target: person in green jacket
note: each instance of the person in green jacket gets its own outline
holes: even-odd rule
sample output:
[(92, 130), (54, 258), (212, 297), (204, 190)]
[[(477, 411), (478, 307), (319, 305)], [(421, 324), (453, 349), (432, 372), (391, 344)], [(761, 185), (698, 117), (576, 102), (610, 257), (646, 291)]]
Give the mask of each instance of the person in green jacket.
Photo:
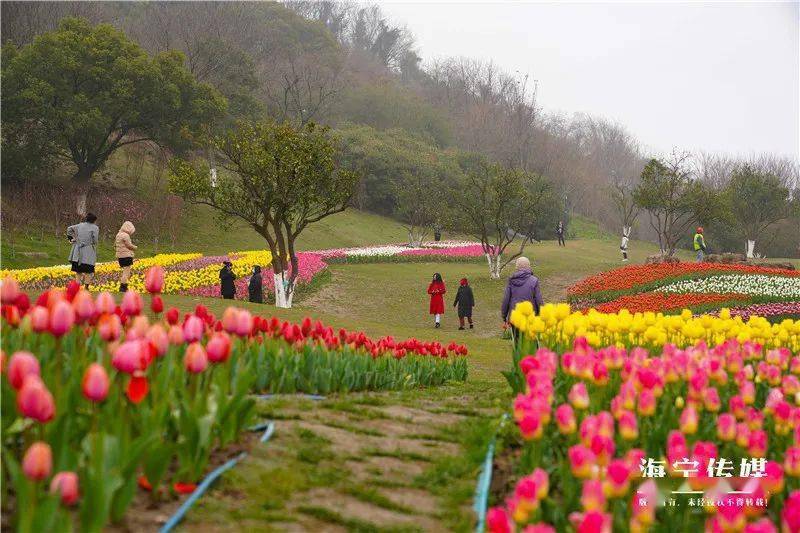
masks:
[(695, 234), (693, 239), (694, 249), (696, 253), (697, 262), (703, 262), (706, 250), (706, 246), (703, 234), (703, 227), (698, 227)]

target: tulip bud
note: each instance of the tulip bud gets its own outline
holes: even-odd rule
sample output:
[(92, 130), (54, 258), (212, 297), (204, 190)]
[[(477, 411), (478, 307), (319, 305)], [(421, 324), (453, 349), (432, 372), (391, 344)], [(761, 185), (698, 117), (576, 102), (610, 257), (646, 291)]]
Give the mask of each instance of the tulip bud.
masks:
[(221, 332), (219, 333), (215, 333), (207, 344), (206, 349), (209, 360), (214, 363), (218, 363), (226, 361), (230, 355), (231, 343), (230, 339), (227, 334)]
[(109, 292), (104, 291), (99, 294), (96, 299), (95, 304), (96, 310), (98, 314), (113, 314), (115, 309), (116, 305), (114, 298)]
[(16, 300), (20, 293), (18, 282), (12, 276), (8, 275), (0, 284), (0, 303), (7, 305), (15, 305)]
[(62, 300), (56, 303), (53, 307), (50, 318), (50, 331), (54, 336), (59, 337), (63, 336), (68, 331), (71, 329), (75, 321), (75, 314), (71, 305), (67, 302)]
[(578, 382), (573, 385), (568, 395), (568, 400), (575, 408), (580, 410), (587, 409), (589, 405), (589, 395), (584, 382)]
[(55, 406), (53, 397), (44, 384), (38, 375), (28, 375), (25, 380), (17, 395), (17, 406), (18, 410), (23, 416), (45, 423), (53, 419), (55, 412)]
[(151, 311), (155, 314), (159, 314), (163, 311), (164, 307), (163, 301), (159, 295), (153, 295), (151, 302)]
[(77, 473), (64, 471), (56, 474), (51, 481), (50, 490), (51, 494), (59, 494), (61, 501), (64, 505), (70, 506), (76, 503), (79, 497), (79, 492), (78, 487), (79, 485)]
[(104, 401), (108, 394), (109, 390), (109, 378), (105, 369), (101, 364), (96, 363), (92, 363), (85, 371), (82, 382), (82, 388), (84, 396), (91, 401), (96, 402), (100, 402)]
[(116, 314), (105, 314), (100, 317), (97, 326), (97, 330), (101, 338), (106, 341), (109, 342), (119, 339), (122, 331), (122, 327), (120, 319)]
[(202, 321), (199, 317), (193, 315), (188, 317), (183, 326), (183, 334), (185, 342), (192, 343), (199, 341), (202, 337), (204, 330), (204, 325)]
[(126, 341), (115, 350), (112, 359), (112, 364), (118, 371), (130, 374), (138, 370), (143, 370), (146, 362), (146, 354), (143, 354), (143, 346), (140, 340), (135, 340), (131, 341)]
[(169, 325), (176, 325), (179, 319), (179, 311), (174, 306), (167, 311), (165, 315), (167, 321)]
[(144, 284), (147, 291), (152, 294), (161, 293), (164, 285), (164, 276), (165, 276), (163, 267), (157, 265), (152, 267), (151, 267), (146, 271)]
[(33, 331), (40, 333), (48, 330), (49, 326), (49, 311), (44, 307), (36, 305), (28, 313)]
[(95, 305), (91, 295), (85, 290), (80, 290), (73, 299), (72, 303), (75, 314), (79, 322), (84, 322), (89, 320), (95, 315)]
[(14, 389), (19, 390), (23, 385), (25, 379), (28, 375), (32, 374), (36, 376), (40, 376), (40, 367), (38, 359), (30, 352), (20, 351), (14, 353), (11, 357), (8, 363), (8, 378), (9, 382)]
[(130, 290), (125, 292), (120, 306), (123, 313), (129, 316), (136, 316), (140, 314), (143, 307), (143, 303), (140, 295), (134, 291)]
[(236, 333), (237, 325), (237, 318), (239, 313), (239, 309), (232, 307), (227, 307), (223, 313), (222, 320), (221, 318), (222, 327), (227, 333), (234, 334)]
[(236, 329), (235, 333), (241, 337), (245, 337), (249, 335), (252, 329), (252, 316), (249, 311), (243, 309), (238, 312), (236, 319)]
[(24, 474), (31, 480), (36, 481), (40, 481), (46, 478), (50, 475), (52, 468), (52, 452), (49, 445), (41, 441), (37, 441), (30, 446), (24, 455), (22, 467)]
[(200, 344), (195, 342), (188, 346), (184, 359), (184, 363), (186, 370), (192, 373), (201, 373), (207, 368), (208, 360), (206, 352)]

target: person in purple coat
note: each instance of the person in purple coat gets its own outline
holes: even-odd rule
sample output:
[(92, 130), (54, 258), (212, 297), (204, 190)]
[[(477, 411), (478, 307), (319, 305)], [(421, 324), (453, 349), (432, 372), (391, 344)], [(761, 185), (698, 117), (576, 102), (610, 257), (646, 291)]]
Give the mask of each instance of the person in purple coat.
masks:
[[(506, 286), (501, 308), (501, 316), (504, 322), (508, 323), (510, 313), (519, 302), (526, 301), (531, 302), (534, 308), (534, 312), (538, 315), (543, 302), (538, 278), (534, 276), (531, 270), (530, 261), (527, 257), (519, 257), (515, 263), (516, 270), (510, 277)], [(512, 331), (514, 335), (514, 339), (517, 339), (519, 333), (516, 329), (512, 327)]]

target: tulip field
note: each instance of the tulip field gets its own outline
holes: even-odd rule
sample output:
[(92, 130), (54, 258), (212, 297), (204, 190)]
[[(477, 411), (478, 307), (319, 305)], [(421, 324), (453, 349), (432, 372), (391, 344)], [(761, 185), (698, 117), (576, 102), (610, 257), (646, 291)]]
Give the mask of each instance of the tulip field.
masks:
[[(163, 293), (216, 297), (220, 296), (218, 273), (224, 261), (231, 260), (236, 277), (237, 299), (247, 299), (247, 284), (254, 266), (260, 266), (264, 272), (263, 279), (265, 293), (274, 293), (274, 278), (268, 273), (272, 260), (270, 252), (261, 250), (232, 252), (225, 256), (205, 256), (199, 253), (177, 254), (163, 254), (135, 260), (132, 268), (133, 274), (129, 282), (131, 289), (144, 292), (144, 274), (151, 266), (160, 266), (166, 271)], [(480, 243), (457, 241), (425, 242), (417, 247), (402, 245), (371, 246), (356, 248), (342, 248), (298, 253), (299, 266), (298, 285), (301, 289), (309, 285), (326, 269), (328, 264), (344, 263), (395, 262), (411, 262), (435, 260), (451, 262), (474, 261), (484, 257)], [(11, 275), (26, 291), (42, 291), (54, 286), (63, 287), (73, 276), (69, 265), (0, 271), (0, 279)], [(117, 291), (120, 269), (115, 261), (96, 265), (95, 284), (89, 288), (93, 291)]]
[(580, 532), (640, 531), (700, 531), (791, 532), (800, 531), (800, 321), (787, 319), (776, 325), (754, 315), (745, 320), (724, 308), (717, 316), (693, 317), (691, 312), (668, 316), (653, 312), (573, 313), (567, 305), (546, 305), (536, 317), (531, 306), (521, 303), (513, 312), (512, 323), (521, 333), (507, 378), (516, 396), (512, 405), (514, 424), (507, 436), (509, 446), (521, 448), (507, 494), (487, 513), (487, 528), (493, 532), (537, 532), (574, 530)]
[(632, 265), (591, 276), (570, 287), (568, 292), (569, 300), (575, 307), (586, 309), (592, 307), (602, 312), (613, 313), (625, 309), (632, 312), (643, 311), (679, 312), (685, 308), (698, 313), (715, 311), (724, 307), (730, 308), (732, 314), (747, 317), (754, 315), (769, 317), (800, 317), (800, 271), (769, 267), (733, 264), (697, 263), (663, 263), (659, 264)]
[(182, 316), (175, 307), (165, 310), (160, 294), (170, 279), (161, 266), (153, 266), (142, 276), (142, 283), (149, 297), (129, 290), (119, 302), (109, 292), (101, 292), (95, 297), (73, 281), (64, 289), (48, 289), (32, 304), (11, 276), (2, 282), (2, 436), (4, 505), (13, 502), (12, 525), (19, 531), (52, 531), (60, 524), (73, 524), (79, 531), (101, 531), (107, 524), (121, 521), (138, 491), (148, 491), (153, 502), (193, 491), (208, 469), (211, 456), (240, 441), (254, 420), (255, 393), (338, 393), (365, 390), (396, 390), (463, 381), (467, 378), (467, 348), (459, 344), (368, 337), (363, 333), (337, 330), (307, 318), (299, 324), (251, 315), (250, 311), (230, 307), (218, 318), (201, 305)]

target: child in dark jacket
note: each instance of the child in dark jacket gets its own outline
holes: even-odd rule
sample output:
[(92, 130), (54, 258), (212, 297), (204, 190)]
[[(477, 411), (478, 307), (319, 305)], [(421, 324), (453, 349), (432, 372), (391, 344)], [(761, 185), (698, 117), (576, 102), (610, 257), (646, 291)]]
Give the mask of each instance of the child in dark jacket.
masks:
[(468, 280), (465, 278), (460, 279), (460, 286), (457, 292), (453, 307), (458, 306), (458, 316), (460, 325), (459, 330), (465, 330), (465, 317), (468, 321), (470, 329), (473, 329), (472, 312), (475, 302), (473, 293), (471, 288), (468, 284)]

